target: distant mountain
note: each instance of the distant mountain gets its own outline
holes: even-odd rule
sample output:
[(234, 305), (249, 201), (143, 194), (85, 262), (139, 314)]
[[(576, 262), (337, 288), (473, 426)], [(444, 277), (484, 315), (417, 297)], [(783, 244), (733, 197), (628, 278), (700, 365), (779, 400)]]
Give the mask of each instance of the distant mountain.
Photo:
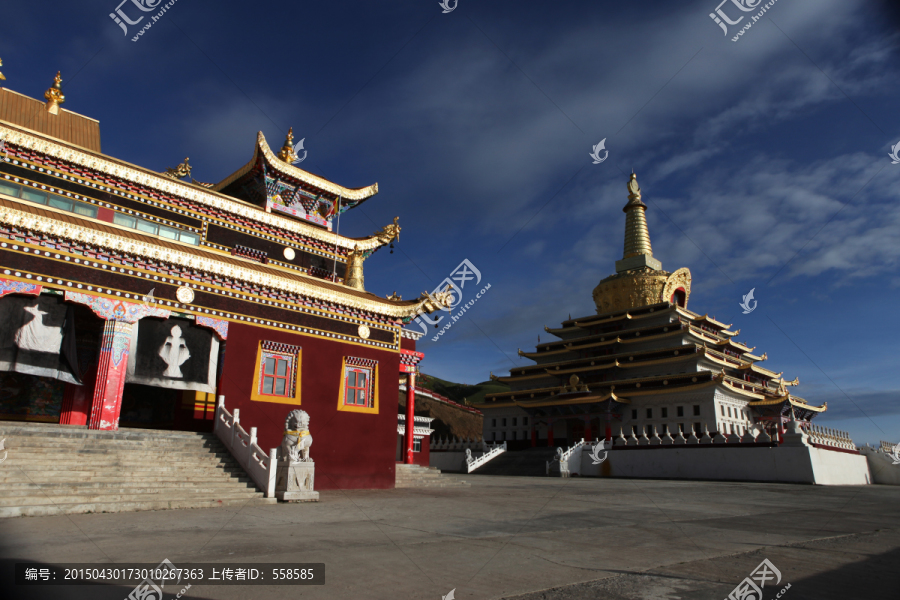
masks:
[(508, 384), (494, 381), (487, 381), (472, 385), (450, 382), (421, 372), (417, 378), (417, 386), (429, 389), (458, 403), (470, 405), (483, 402), (486, 394), (510, 391)]

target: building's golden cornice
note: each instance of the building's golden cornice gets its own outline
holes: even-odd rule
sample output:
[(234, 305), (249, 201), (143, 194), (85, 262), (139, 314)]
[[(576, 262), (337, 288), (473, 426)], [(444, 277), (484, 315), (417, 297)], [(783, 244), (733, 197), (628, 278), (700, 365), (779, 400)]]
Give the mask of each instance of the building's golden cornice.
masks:
[[(373, 250), (383, 245), (383, 236), (375, 235), (368, 238), (356, 239), (344, 237), (303, 222), (286, 218), (219, 193), (210, 191), (195, 185), (186, 183), (129, 163), (64, 142), (47, 138), (35, 132), (27, 133), (7, 122), (0, 122), (0, 137), (5, 143), (17, 146), (100, 172), (113, 177), (198, 203), (219, 211), (224, 211), (237, 216), (346, 249), (357, 247), (364, 251)], [(330, 184), (338, 192), (345, 190), (350, 194), (362, 194), (362, 198), (369, 197), (361, 190), (352, 190), (321, 180)], [(321, 179), (309, 173), (310, 178)]]
[(398, 304), (387, 300), (362, 298), (356, 295), (318, 286), (313, 278), (300, 274), (293, 275), (294, 279), (260, 272), (248, 267), (233, 264), (200, 254), (175, 249), (146, 242), (123, 235), (118, 235), (0, 205), (0, 223), (7, 225), (90, 245), (117, 252), (122, 252), (242, 281), (248, 283), (375, 313), (394, 318), (408, 318), (424, 312), (431, 313), (447, 305), (446, 299), (425, 294), (413, 304)]

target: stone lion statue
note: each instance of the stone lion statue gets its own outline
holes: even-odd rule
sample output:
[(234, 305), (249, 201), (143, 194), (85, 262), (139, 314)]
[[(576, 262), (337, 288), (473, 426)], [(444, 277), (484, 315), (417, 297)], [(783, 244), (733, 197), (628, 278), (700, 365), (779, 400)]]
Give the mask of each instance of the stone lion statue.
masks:
[(312, 462), (309, 456), (309, 450), (313, 441), (309, 428), (310, 417), (305, 411), (297, 409), (289, 413), (286, 420), (284, 435), (281, 447), (281, 456), (285, 459), (289, 458), (291, 462)]

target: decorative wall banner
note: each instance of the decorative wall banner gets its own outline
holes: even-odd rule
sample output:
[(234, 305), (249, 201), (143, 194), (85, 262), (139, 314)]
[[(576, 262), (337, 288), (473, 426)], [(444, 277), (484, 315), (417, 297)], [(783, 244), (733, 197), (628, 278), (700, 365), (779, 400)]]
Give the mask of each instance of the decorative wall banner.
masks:
[(32, 375), (56, 378), (69, 383), (81, 384), (75, 343), (74, 308), (66, 306), (58, 296), (42, 295), (37, 297), (9, 296), (0, 299), (0, 371), (13, 371)]
[(219, 349), (219, 340), (212, 330), (186, 319), (172, 318), (161, 320), (149, 318), (140, 320), (133, 328), (131, 336), (131, 351), (128, 357), (128, 370), (126, 382), (152, 386), (214, 393)]
[(228, 321), (224, 320), (216, 319), (207, 316), (197, 315), (195, 321), (197, 325), (207, 327), (213, 329), (218, 335), (220, 339), (225, 340), (227, 339), (228, 331)]
[(0, 278), (0, 297), (10, 294), (24, 294), (36, 296), (40, 294), (43, 286), (37, 284)]
[(65, 297), (66, 301), (78, 303), (88, 306), (100, 317), (106, 320), (114, 320), (134, 323), (147, 316), (167, 318), (171, 315), (171, 311), (151, 306), (147, 304), (138, 304), (77, 292), (65, 291)]

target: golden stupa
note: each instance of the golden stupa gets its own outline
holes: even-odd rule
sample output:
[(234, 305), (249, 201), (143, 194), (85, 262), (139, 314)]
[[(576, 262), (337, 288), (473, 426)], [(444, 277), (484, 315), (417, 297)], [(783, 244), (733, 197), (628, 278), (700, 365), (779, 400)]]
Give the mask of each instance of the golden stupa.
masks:
[(592, 292), (598, 314), (632, 309), (668, 301), (686, 308), (690, 294), (691, 274), (687, 268), (678, 269), (673, 273), (663, 270), (661, 262), (653, 257), (652, 250), (645, 214), (647, 207), (641, 200), (641, 190), (633, 172), (628, 183), (628, 202), (623, 209), (626, 215), (623, 259), (616, 261), (616, 273), (602, 280)]

